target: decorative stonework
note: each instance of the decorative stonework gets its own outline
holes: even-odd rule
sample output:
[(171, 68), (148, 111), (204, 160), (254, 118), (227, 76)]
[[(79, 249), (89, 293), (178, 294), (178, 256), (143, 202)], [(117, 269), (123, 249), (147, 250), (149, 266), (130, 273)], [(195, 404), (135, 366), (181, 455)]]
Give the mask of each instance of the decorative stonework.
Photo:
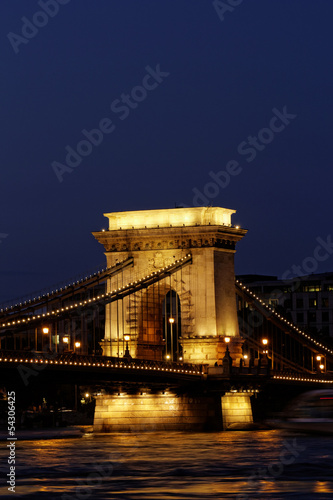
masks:
[[(234, 251), (236, 242), (247, 232), (243, 230), (236, 230), (231, 227), (228, 231), (222, 238), (220, 234), (208, 227), (206, 233), (199, 232), (197, 228), (185, 228), (180, 236), (179, 232), (179, 228), (168, 228), (169, 235), (174, 234), (174, 238), (166, 240), (160, 238), (165, 235), (166, 229), (160, 229), (158, 235), (155, 229), (151, 234), (148, 230), (142, 230), (140, 235), (137, 234), (139, 230), (115, 231), (105, 231), (98, 233), (93, 233), (104, 246), (106, 251), (112, 252), (129, 251), (149, 251), (154, 250), (158, 251), (170, 249), (184, 249), (214, 247)], [(189, 233), (186, 238), (184, 233)], [(194, 238), (192, 232), (196, 233)]]
[[(108, 285), (109, 290), (116, 289), (120, 286), (163, 268), (190, 253), (192, 257), (192, 264), (159, 283), (159, 293), (174, 290), (180, 298), (182, 340), (184, 353), (184, 361), (213, 364), (222, 358), (224, 345), (220, 339), (224, 336), (239, 337), (235, 290), (234, 263), (235, 244), (246, 234), (246, 230), (231, 226), (231, 215), (235, 211), (217, 207), (194, 207), (196, 208), (144, 211), (106, 214), (109, 220), (109, 230), (93, 233), (96, 238), (105, 248), (108, 267), (131, 256), (134, 260), (134, 268), (125, 270), (120, 277), (113, 278)], [(161, 307), (163, 299), (158, 303), (154, 289), (149, 288), (136, 297), (126, 297), (120, 304), (114, 303), (107, 306), (105, 340), (104, 344), (112, 355), (123, 336), (130, 332), (132, 355), (145, 357), (154, 356), (158, 349), (151, 346), (162, 345), (162, 314), (153, 312), (154, 307)], [(238, 360), (240, 349), (236, 349), (234, 354)], [(119, 325), (119, 318), (124, 318), (124, 324)], [(158, 354), (162, 357), (162, 348)]]
[[(222, 364), (223, 357), (225, 356), (227, 344), (225, 342), (225, 337), (221, 336), (207, 336), (190, 336), (181, 339), (181, 345), (182, 343), (184, 353), (186, 353), (186, 360), (192, 363), (213, 365), (216, 361), (218, 365)], [(240, 337), (230, 337), (231, 340), (228, 347), (234, 366), (239, 366), (240, 359), (242, 358), (242, 347), (244, 340)]]
[(165, 267), (169, 265), (173, 262), (172, 259), (173, 258), (167, 257), (169, 258), (165, 258), (162, 253), (158, 252), (154, 255), (153, 259), (148, 259), (148, 262), (151, 267), (155, 269), (159, 269), (163, 267)]

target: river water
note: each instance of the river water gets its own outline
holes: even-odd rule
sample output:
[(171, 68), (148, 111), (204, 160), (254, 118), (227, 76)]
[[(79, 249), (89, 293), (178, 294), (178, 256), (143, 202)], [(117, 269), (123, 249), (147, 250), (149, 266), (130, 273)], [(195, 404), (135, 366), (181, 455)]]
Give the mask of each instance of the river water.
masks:
[[(234, 499), (240, 500), (257, 499), (333, 499), (333, 437), (299, 435), (280, 430), (205, 433), (163, 432), (94, 435), (86, 434), (81, 438), (32, 441), (21, 441), (16, 443), (16, 489), (15, 494), (8, 491), (2, 475), (0, 493), (1, 499), (87, 499), (139, 500)], [(6, 442), (0, 442), (0, 456), (3, 472), (8, 473)]]

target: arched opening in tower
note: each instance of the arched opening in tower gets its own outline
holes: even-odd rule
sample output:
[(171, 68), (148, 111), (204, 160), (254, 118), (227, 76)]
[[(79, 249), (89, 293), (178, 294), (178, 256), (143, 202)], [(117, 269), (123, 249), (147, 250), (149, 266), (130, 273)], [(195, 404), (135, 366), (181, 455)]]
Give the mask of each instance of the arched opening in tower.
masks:
[(181, 314), (180, 299), (178, 294), (173, 290), (171, 290), (166, 293), (162, 306), (163, 336), (164, 346), (163, 359), (171, 361), (181, 361), (183, 358), (182, 347), (179, 341), (181, 334)]

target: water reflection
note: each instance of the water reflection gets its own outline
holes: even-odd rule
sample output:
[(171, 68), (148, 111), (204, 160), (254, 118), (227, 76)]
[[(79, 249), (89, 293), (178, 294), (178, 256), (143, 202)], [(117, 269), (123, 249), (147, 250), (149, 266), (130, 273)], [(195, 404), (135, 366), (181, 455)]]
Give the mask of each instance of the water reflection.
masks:
[[(282, 498), (325, 499), (332, 498), (333, 442), (330, 438), (301, 435), (296, 436), (281, 430), (262, 431), (206, 433), (159, 432), (139, 434), (86, 435), (80, 439), (67, 439), (44, 441), (24, 441), (17, 443), (17, 497), (26, 499), (35, 498), (67, 498), (139, 500), (229, 499), (278, 499)], [(1, 486), (0, 491), (2, 498), (13, 498), (12, 494), (8, 495), (7, 487)], [(2, 447), (0, 457), (3, 464), (6, 460), (7, 451)]]

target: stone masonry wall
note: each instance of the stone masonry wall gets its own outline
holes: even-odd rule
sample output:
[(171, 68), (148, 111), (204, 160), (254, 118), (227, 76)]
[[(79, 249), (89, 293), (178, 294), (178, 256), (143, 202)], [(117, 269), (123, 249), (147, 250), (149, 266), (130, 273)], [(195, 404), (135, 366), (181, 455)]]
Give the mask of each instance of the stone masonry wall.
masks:
[(236, 428), (244, 428), (253, 422), (252, 410), (250, 398), (252, 394), (244, 393), (227, 393), (221, 398), (222, 406), (223, 429), (226, 430), (233, 427)]
[(176, 396), (175, 394), (165, 393), (167, 394), (139, 394), (134, 395), (126, 394), (97, 396), (94, 420), (94, 432), (138, 431), (155, 430), (201, 430), (207, 427), (208, 422), (214, 420), (216, 410), (213, 398), (203, 397)]

